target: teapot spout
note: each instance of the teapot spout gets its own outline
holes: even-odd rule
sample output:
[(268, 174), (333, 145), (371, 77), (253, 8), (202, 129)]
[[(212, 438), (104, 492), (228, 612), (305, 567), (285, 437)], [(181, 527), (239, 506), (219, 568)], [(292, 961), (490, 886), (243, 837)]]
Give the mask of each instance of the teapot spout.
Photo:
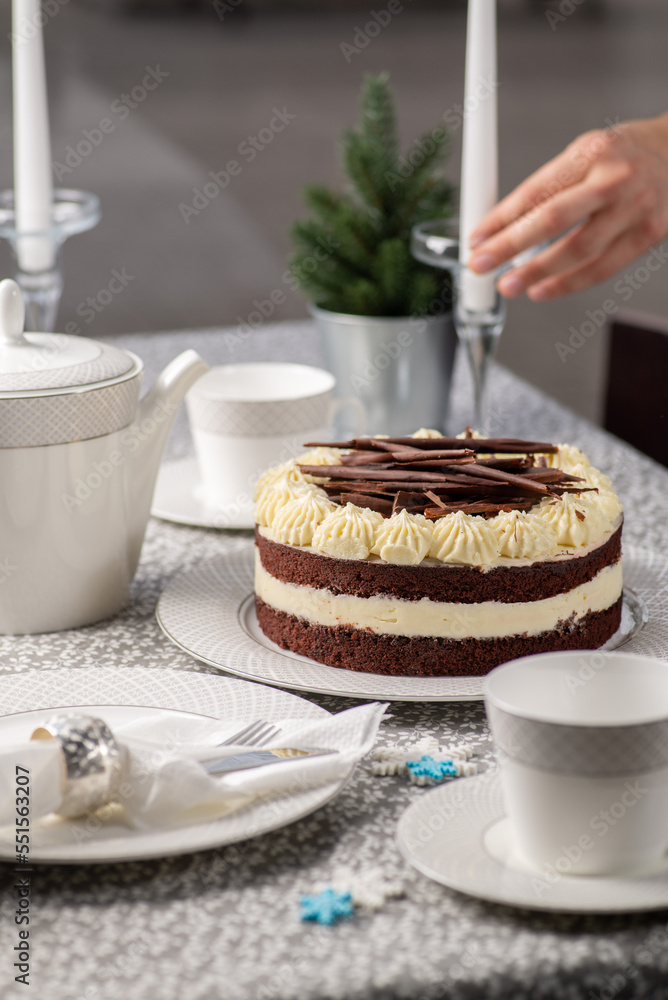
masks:
[(160, 375), (154, 385), (140, 402), (136, 420), (128, 437), (132, 454), (132, 472), (130, 489), (132, 500), (129, 561), (133, 573), (138, 562), (151, 506), (156, 479), (166, 444), (176, 416), (187, 391), (195, 381), (209, 370), (210, 366), (193, 350), (187, 350), (170, 362)]

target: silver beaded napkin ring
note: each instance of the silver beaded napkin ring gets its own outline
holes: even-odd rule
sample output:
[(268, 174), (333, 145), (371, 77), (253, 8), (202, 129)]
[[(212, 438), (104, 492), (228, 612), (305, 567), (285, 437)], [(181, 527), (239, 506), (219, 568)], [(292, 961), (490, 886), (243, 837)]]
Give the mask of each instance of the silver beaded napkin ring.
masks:
[(56, 714), (50, 717), (33, 732), (31, 739), (36, 740), (54, 739), (58, 744), (64, 767), (65, 778), (62, 803), (57, 811), (62, 817), (73, 818), (93, 812), (113, 800), (121, 783), (122, 769), (121, 751), (110, 729), (102, 719), (82, 714)]

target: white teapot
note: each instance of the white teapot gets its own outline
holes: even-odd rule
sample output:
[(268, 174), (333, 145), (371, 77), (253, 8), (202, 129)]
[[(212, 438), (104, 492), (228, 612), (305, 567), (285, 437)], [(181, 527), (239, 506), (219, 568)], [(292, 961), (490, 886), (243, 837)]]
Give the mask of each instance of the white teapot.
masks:
[(210, 367), (190, 349), (170, 363), (140, 403), (139, 396), (143, 365), (135, 354), (90, 339), (56, 334), (23, 333), (24, 307), (19, 285), (10, 280), (0, 281), (0, 634), (19, 634), (63, 630), (88, 625), (116, 613), (126, 601), (140, 555), (159, 465), (172, 424), (187, 389)]

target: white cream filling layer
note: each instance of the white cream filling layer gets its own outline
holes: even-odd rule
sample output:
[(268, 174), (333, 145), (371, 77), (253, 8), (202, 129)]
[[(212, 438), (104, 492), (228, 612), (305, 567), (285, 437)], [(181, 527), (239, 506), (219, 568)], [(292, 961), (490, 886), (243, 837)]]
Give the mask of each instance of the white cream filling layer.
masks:
[(286, 583), (270, 575), (264, 568), (256, 548), (255, 587), (256, 595), (273, 608), (320, 625), (331, 627), (340, 626), (369, 629), (379, 634), (454, 638), (496, 638), (524, 634), (534, 635), (553, 630), (559, 623), (572, 618), (577, 621), (589, 613), (603, 611), (614, 604), (622, 593), (622, 570), (621, 561), (604, 568), (589, 582), (557, 596), (531, 602), (507, 603), (491, 601), (472, 604), (437, 602), (425, 598), (415, 601), (380, 596), (364, 598)]

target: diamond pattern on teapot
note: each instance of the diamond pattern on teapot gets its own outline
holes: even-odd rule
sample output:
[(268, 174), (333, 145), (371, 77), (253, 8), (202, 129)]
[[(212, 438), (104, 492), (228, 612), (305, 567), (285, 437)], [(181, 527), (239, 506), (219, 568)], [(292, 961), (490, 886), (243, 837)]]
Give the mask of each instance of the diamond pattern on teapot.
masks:
[(107, 387), (89, 391), (7, 399), (0, 396), (0, 448), (31, 447), (66, 443), (103, 436), (128, 426), (134, 420), (140, 389), (140, 374), (134, 377)]

